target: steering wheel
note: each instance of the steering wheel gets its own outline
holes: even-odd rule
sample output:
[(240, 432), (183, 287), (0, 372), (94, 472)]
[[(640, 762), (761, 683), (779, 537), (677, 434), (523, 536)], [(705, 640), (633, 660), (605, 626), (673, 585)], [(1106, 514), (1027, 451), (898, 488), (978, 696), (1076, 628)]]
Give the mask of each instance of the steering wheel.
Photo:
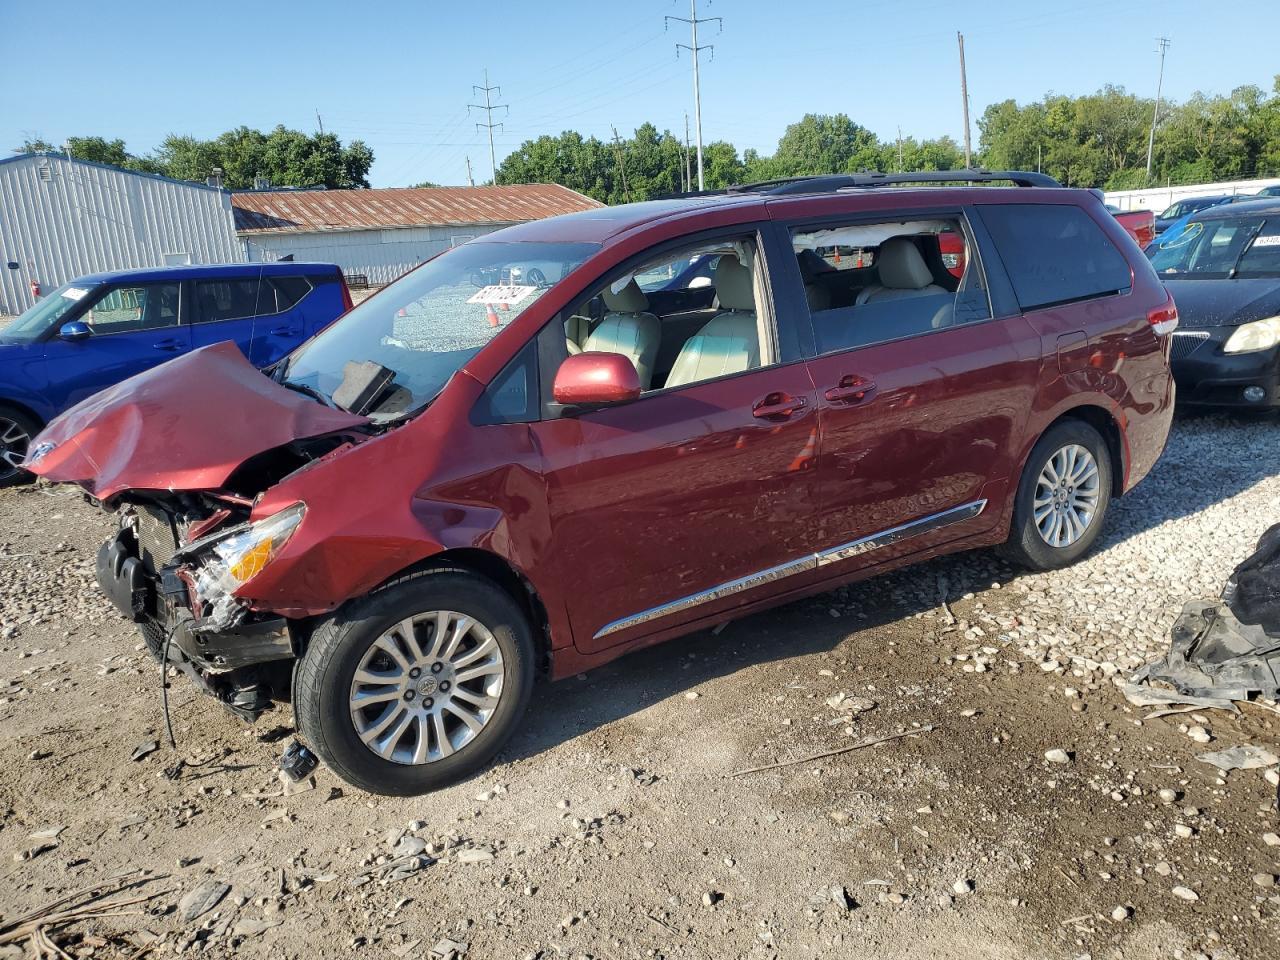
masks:
[(547, 282), (545, 274), (538, 267), (532, 267), (527, 271), (526, 280), (531, 284), (538, 287), (546, 286)]

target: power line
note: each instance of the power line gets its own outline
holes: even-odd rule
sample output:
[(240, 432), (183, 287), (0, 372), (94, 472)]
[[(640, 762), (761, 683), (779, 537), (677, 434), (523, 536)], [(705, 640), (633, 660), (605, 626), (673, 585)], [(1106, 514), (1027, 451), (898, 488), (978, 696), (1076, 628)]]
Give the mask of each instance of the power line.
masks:
[(699, 45), (697, 34), (699, 24), (715, 21), (722, 31), (722, 17), (697, 18), (697, 0), (690, 0), (691, 12), (690, 18), (668, 16), (664, 17), (664, 29), (671, 20), (689, 24), (691, 28), (691, 45), (676, 43), (677, 57), (681, 48), (690, 51), (693, 64), (693, 77), (697, 158), (698, 188), (701, 192), (704, 188), (704, 173), (703, 150), (700, 104), (699, 54), (702, 49), (710, 49), (714, 58), (714, 45)]
[(493, 134), (494, 128), (502, 128), (503, 123), (492, 123), (492, 114), (494, 110), (500, 109), (509, 112), (509, 108), (504, 104), (492, 104), (491, 95), (495, 93), (501, 97), (501, 88), (497, 86), (489, 86), (487, 68), (485, 69), (485, 86), (473, 85), (473, 94), (483, 92), (485, 101), (484, 105), (474, 104), (468, 104), (468, 113), (473, 109), (483, 109), (486, 113), (486, 123), (476, 123), (476, 129), (486, 128), (488, 133), (489, 149), (491, 159), (492, 181), (496, 185), (496, 160), (494, 148)]
[(1158, 37), (1157, 42), (1157, 52), (1160, 58), (1157, 91), (1150, 133), (1146, 166), (1146, 175), (1149, 181), (1151, 176), (1154, 144), (1154, 137), (1161, 100), (1163, 72), (1166, 50), (1170, 43), (1169, 37)]

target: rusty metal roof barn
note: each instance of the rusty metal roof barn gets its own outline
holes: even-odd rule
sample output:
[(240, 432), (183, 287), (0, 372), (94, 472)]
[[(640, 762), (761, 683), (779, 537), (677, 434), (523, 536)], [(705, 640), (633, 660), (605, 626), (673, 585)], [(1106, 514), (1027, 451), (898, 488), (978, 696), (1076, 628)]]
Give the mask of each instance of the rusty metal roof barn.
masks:
[(232, 193), (236, 229), (250, 261), (268, 262), (287, 259), (338, 263), (352, 286), (385, 284), (440, 252), (513, 224), (596, 208), (602, 204), (568, 188), (550, 183), (501, 186), (363, 189), (359, 190), (271, 190)]
[(295, 190), (240, 192), (233, 194), (237, 231), (243, 234), (267, 231), (306, 231), (409, 227), (429, 225), (463, 226), (516, 223), (599, 207), (599, 202), (558, 184), (525, 184), (521, 185), (471, 187), (395, 188), (359, 190)]

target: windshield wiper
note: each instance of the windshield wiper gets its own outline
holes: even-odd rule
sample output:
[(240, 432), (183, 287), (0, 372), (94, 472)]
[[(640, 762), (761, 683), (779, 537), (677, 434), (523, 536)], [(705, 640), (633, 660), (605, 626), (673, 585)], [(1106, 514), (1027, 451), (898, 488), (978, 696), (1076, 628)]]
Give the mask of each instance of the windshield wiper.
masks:
[(319, 402), (323, 405), (337, 410), (337, 405), (328, 397), (318, 390), (303, 383), (286, 380), (280, 380), (280, 385), (286, 388), (305, 395)]

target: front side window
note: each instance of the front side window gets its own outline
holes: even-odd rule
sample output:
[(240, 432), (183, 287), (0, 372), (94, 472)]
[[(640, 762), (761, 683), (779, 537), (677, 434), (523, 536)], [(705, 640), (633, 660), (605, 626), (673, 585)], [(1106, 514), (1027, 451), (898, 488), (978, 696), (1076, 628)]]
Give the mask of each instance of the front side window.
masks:
[(1168, 278), (1191, 277), (1202, 279), (1221, 279), (1243, 274), (1248, 270), (1254, 276), (1280, 275), (1280, 264), (1277, 257), (1280, 241), (1280, 217), (1271, 225), (1261, 217), (1244, 217), (1235, 219), (1190, 220), (1174, 237), (1161, 237), (1151, 258), (1152, 265), (1160, 276)]
[(945, 218), (794, 227), (791, 236), (812, 320), (817, 350), (820, 355), (914, 336), (990, 318), (990, 305), (983, 279), (961, 219)]
[(1128, 262), (1093, 218), (1082, 208), (1072, 205), (1038, 204), (993, 204), (981, 206), (981, 216), (1005, 265), (1017, 299), (1024, 311), (1126, 292), (1132, 287), (1132, 275)]
[[(754, 235), (736, 238), (699, 242), (651, 256), (588, 292), (568, 313), (564, 331), (569, 353), (592, 351), (620, 353), (632, 361), (645, 392), (676, 388), (754, 369), (773, 362), (772, 318), (764, 292), (763, 263)], [(706, 292), (700, 305), (660, 295), (673, 291), (702, 289)]]
[(256, 315), (259, 290), (259, 281), (257, 277), (197, 281), (192, 285), (197, 308), (196, 322), (213, 322), (252, 318)]
[(179, 319), (180, 285), (176, 283), (134, 285), (112, 288), (97, 298), (81, 318), (96, 335), (156, 329), (177, 325)]
[(297, 350), (274, 371), (278, 381), (331, 402), (341, 386), (339, 397), (361, 396), (359, 412), (384, 421), (418, 409), (434, 398), (454, 374), (504, 328), (601, 247), (595, 243), (518, 242), (478, 239), (444, 252), (371, 296)]

